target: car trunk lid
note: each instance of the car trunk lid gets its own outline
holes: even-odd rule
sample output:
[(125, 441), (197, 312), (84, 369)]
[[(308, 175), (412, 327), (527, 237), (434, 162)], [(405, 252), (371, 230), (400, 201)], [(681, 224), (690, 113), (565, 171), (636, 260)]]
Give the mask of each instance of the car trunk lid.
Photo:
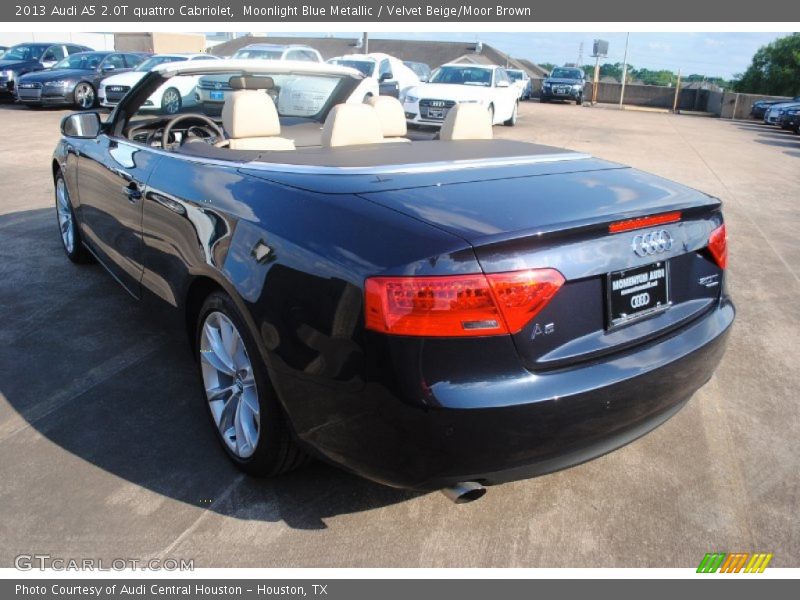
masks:
[[(471, 244), (485, 273), (496, 273), (546, 268), (557, 269), (567, 281), (552, 300), (521, 330), (512, 335), (522, 361), (531, 369), (558, 368), (641, 344), (675, 330), (710, 309), (719, 297), (723, 272), (707, 250), (710, 233), (721, 225), (720, 201), (682, 185), (629, 168), (602, 168), (593, 160), (594, 169), (568, 170), (490, 181), (476, 181), (362, 194), (362, 197), (459, 236)], [(665, 216), (655, 222), (635, 219)]]

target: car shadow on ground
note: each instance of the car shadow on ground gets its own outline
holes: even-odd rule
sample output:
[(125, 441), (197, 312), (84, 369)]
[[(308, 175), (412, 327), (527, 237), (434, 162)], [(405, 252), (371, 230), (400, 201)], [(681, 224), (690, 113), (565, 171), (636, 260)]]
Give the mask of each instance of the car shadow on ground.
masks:
[[(324, 519), (337, 515), (365, 511), (404, 501), (418, 494), (378, 485), (319, 462), (278, 478), (261, 480), (242, 475), (225, 456), (214, 435), (204, 407), (196, 368), (182, 331), (166, 331), (98, 265), (74, 265), (67, 260), (61, 248), (53, 209), (42, 209), (0, 215), (0, 236), (4, 241), (0, 266), (0, 305), (10, 307), (11, 317), (0, 323), (0, 373), (0, 394), (14, 410), (0, 412), (0, 444), (31, 428), (71, 454), (132, 483), (175, 500), (237, 518), (282, 522), (297, 529), (325, 529)], [(30, 364), (47, 365), (39, 369), (28, 368)], [(30, 446), (42, 438), (32, 436)]]

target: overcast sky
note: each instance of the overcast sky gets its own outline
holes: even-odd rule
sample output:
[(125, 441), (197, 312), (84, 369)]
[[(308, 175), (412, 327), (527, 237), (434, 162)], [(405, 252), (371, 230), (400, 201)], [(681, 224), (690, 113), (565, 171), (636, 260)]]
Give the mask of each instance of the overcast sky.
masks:
[[(694, 73), (728, 78), (745, 70), (757, 48), (787, 33), (741, 33), (631, 33), (629, 47), (629, 63), (638, 68), (681, 70), (684, 75)], [(610, 41), (608, 62), (623, 62), (626, 33), (491, 33), (443, 33), (379, 33), (371, 34), (374, 38), (417, 39), (452, 41), (481, 41), (490, 44), (515, 57), (557, 64), (577, 61), (580, 42), (584, 44), (584, 63), (592, 63), (591, 53), (593, 40), (598, 38)], [(355, 32), (334, 34), (340, 36), (354, 37), (361, 34)], [(311, 36), (319, 34), (295, 34), (306, 36)]]

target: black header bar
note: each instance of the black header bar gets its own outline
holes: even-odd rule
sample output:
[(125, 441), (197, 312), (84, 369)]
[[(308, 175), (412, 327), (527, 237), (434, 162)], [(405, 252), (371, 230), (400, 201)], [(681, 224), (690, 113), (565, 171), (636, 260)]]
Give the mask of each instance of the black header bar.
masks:
[(108, 23), (113, 22), (247, 22), (274, 23), (297, 22), (429, 22), (456, 23), (483, 22), (598, 22), (767, 22), (776, 21), (785, 24), (800, 21), (800, 3), (781, 0), (761, 0), (756, 4), (739, 0), (720, 2), (689, 0), (671, 0), (667, 2), (645, 2), (641, 0), (573, 0), (569, 2), (556, 2), (552, 0), (241, 0), (200, 0), (193, 2), (178, 0), (124, 0), (97, 2), (90, 0), (13, 0), (0, 4), (0, 20), (6, 23), (35, 22), (45, 23), (70, 22)]

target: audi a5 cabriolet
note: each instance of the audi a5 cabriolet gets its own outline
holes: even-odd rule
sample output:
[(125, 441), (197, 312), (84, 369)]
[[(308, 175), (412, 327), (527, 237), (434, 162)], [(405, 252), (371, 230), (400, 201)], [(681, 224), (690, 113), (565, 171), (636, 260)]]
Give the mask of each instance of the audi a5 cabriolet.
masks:
[[(382, 484), (418, 490), (444, 489), (457, 502), (478, 498), (488, 485), (552, 471), (593, 458), (628, 443), (670, 418), (711, 376), (722, 356), (735, 311), (726, 289), (727, 237), (719, 200), (670, 181), (578, 152), (494, 138), (488, 112), (478, 104), (459, 104), (449, 111), (436, 141), (408, 141), (403, 106), (391, 97), (370, 98), (367, 103), (345, 103), (363, 77), (358, 71), (330, 64), (222, 60), (162, 65), (144, 76), (104, 121), (92, 111), (66, 116), (52, 163), (58, 223), (65, 253), (73, 262), (99, 261), (138, 300), (167, 308), (186, 331), (197, 360), (205, 408), (223, 449), (236, 464), (251, 474), (275, 475), (316, 456)], [(220, 118), (194, 111), (160, 115), (145, 104), (148, 98), (188, 77), (222, 77), (230, 89)]]

